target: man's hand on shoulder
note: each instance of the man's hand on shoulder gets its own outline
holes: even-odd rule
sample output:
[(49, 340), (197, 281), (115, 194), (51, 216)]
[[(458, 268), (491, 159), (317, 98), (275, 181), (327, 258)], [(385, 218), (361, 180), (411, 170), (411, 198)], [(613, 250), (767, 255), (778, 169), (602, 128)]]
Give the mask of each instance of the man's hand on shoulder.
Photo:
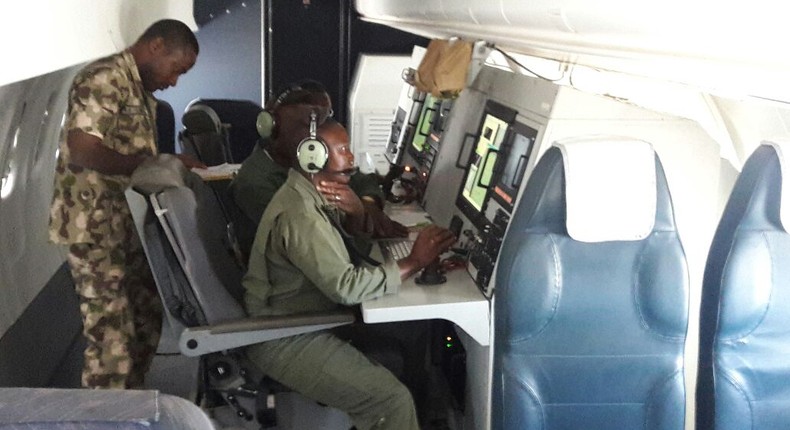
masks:
[(356, 194), (348, 185), (337, 182), (326, 181), (322, 181), (315, 187), (330, 204), (334, 205), (348, 216), (364, 218), (365, 208), (361, 200)]

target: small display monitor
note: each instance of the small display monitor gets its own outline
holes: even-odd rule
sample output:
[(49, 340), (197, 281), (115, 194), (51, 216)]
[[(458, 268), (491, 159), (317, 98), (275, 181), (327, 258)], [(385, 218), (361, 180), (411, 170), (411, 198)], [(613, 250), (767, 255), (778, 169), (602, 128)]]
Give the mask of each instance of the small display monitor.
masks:
[(400, 151), (399, 144), (401, 137), (401, 133), (404, 131), (406, 118), (406, 112), (403, 108), (398, 107), (395, 117), (391, 125), (387, 148), (385, 155), (388, 161), (393, 164), (397, 164), (400, 160), (399, 153)]
[(421, 154), (427, 151), (430, 143), (427, 139), (429, 135), (436, 112), (436, 104), (440, 103), (431, 95), (427, 93), (412, 141), (411, 148), (413, 157), (418, 158), (422, 155)]
[(537, 138), (538, 130), (518, 122), (511, 125), (509, 133), (503, 146), (504, 150), (500, 154), (502, 167), (495, 184), (492, 197), (508, 212), (512, 212), (515, 201), (526, 171), (527, 164)]
[(436, 110), (434, 114), (434, 119), (430, 131), (430, 139), (438, 143), (441, 139), (449, 114), (454, 102), (454, 99), (446, 99), (436, 102)]
[(489, 195), (489, 189), (493, 186), (494, 170), (500, 148), (506, 136), (509, 124), (515, 119), (516, 111), (490, 101), (487, 103), (474, 148), (471, 152), (469, 161), (466, 167), (466, 172), (456, 203), (457, 207), (475, 224), (485, 223), (483, 212)]

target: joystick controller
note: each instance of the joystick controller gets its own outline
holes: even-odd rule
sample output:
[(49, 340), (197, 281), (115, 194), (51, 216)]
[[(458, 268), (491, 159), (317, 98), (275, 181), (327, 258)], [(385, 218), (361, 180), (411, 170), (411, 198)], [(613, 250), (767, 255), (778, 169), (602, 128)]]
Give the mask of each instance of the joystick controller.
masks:
[(446, 282), (446, 278), (443, 273), (439, 259), (437, 258), (427, 266), (423, 269), (419, 276), (415, 279), (415, 283), (419, 285), (434, 285), (441, 284)]

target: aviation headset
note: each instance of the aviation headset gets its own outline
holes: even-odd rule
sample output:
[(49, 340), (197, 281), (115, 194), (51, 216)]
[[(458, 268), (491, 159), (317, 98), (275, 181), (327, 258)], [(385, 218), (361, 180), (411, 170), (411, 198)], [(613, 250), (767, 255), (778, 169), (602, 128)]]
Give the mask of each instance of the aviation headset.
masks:
[(297, 147), (296, 153), (298, 162), (302, 170), (308, 173), (317, 173), (324, 169), (327, 163), (329, 155), (328, 147), (324, 141), (317, 136), (318, 121), (316, 112), (312, 111), (310, 117), (310, 132), (309, 136), (301, 140)]
[(276, 138), (277, 130), (277, 123), (275, 113), (276, 109), (293, 93), (297, 91), (303, 91), (302, 87), (298, 85), (293, 85), (286, 88), (276, 97), (272, 103), (259, 113), (256, 119), (256, 128), (259, 134), (263, 139)]

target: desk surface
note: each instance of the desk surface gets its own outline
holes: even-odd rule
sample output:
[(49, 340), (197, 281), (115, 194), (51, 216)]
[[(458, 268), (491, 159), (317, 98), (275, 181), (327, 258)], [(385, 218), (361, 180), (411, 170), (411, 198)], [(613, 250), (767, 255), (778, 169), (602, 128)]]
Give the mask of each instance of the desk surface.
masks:
[[(423, 286), (415, 284), (413, 275), (401, 285), (398, 294), (385, 296), (362, 303), (361, 307), (364, 322), (371, 323), (431, 319), (443, 319), (453, 322), (479, 343), (484, 346), (489, 344), (490, 318), (490, 308), (489, 303), (466, 271), (462, 269), (452, 271), (445, 274), (447, 281), (440, 285)], [(389, 208), (385, 211), (395, 220), (405, 224), (405, 215), (411, 220), (427, 220), (425, 212), (416, 205)], [(378, 247), (374, 245), (374, 251), (378, 253)], [(418, 215), (422, 212), (422, 218)]]

